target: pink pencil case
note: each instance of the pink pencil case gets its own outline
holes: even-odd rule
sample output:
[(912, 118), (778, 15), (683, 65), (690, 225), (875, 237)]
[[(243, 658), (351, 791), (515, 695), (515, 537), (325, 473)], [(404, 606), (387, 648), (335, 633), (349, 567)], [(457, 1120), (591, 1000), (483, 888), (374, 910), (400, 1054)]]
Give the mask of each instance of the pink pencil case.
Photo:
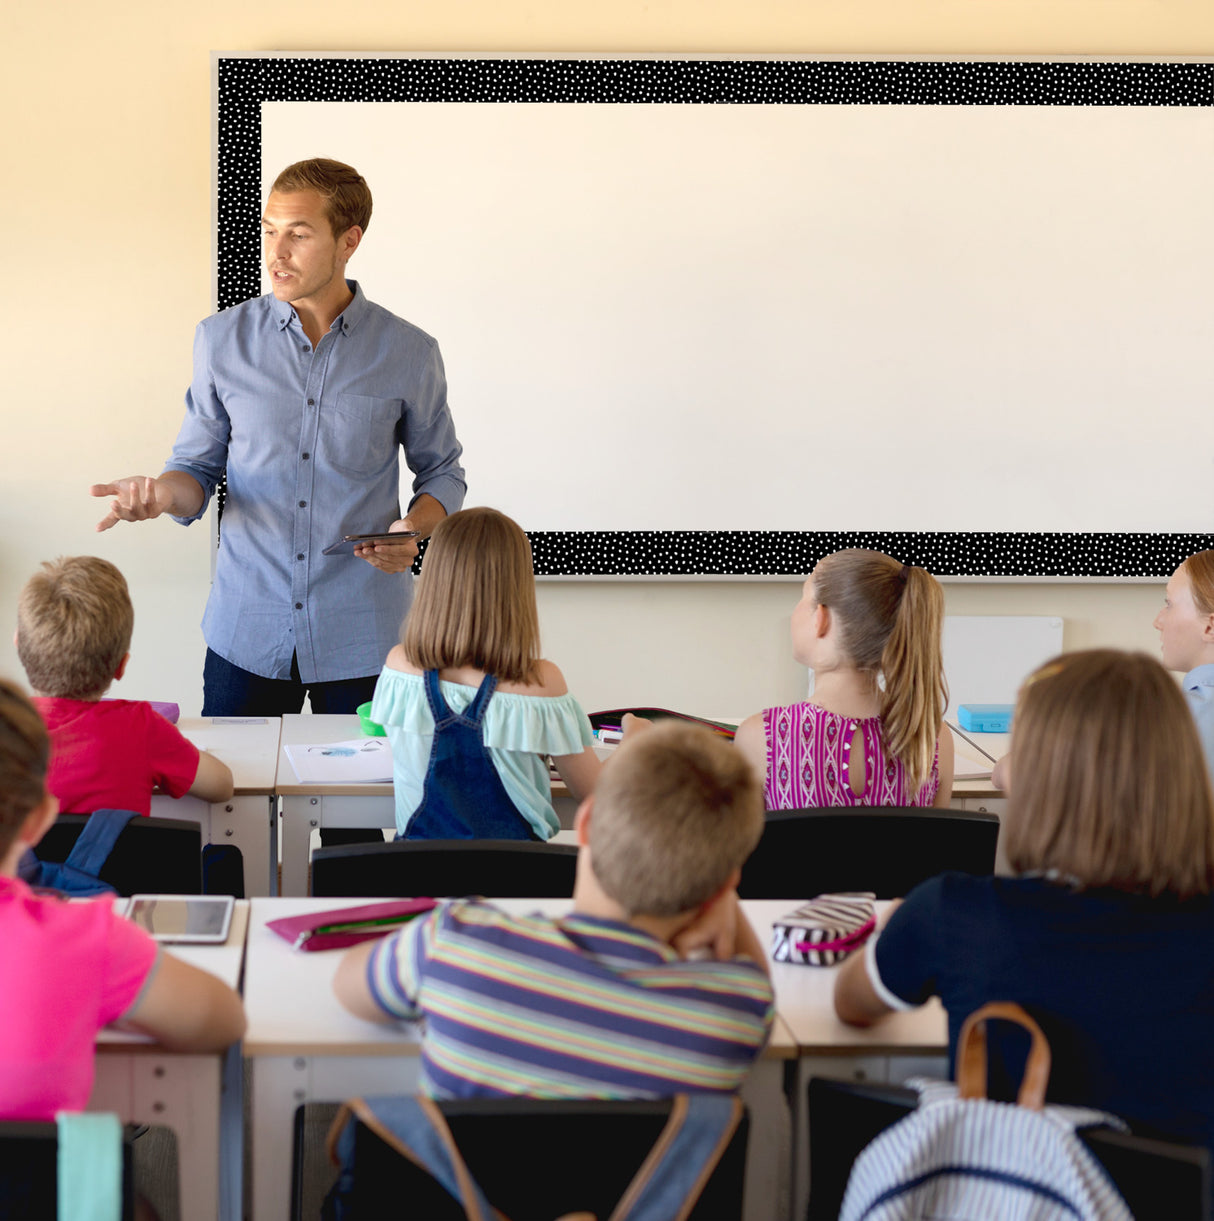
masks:
[(387, 935), (437, 906), (437, 901), (431, 898), (414, 898), (285, 917), (267, 922), (267, 927), (292, 944), (293, 948), (305, 951), (316, 951), (346, 947)]
[(773, 923), (771, 952), (774, 961), (812, 965), (833, 965), (864, 944), (876, 927), (875, 897), (871, 892), (821, 895)]

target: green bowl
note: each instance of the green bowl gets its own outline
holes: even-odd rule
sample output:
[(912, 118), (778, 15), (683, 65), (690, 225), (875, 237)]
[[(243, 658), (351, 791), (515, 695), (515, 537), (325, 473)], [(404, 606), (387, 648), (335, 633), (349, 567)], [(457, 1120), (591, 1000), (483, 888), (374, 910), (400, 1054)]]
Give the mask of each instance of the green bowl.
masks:
[(370, 716), (372, 702), (367, 702), (357, 707), (357, 713), (363, 734), (369, 736), (386, 736), (386, 732), (383, 726), (373, 721)]

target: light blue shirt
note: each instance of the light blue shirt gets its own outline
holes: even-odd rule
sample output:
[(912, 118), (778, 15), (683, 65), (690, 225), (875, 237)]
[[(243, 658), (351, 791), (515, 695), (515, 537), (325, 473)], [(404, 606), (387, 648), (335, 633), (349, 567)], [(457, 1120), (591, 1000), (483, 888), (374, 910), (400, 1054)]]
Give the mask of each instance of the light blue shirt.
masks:
[(1214, 779), (1214, 662), (1196, 667), (1185, 675), (1182, 686), (1196, 722), (1208, 768)]
[(400, 515), (400, 449), (413, 475), (413, 499), (427, 492), (450, 514), (461, 507), (466, 487), (455, 430), (447, 404), (445, 372), (436, 340), (367, 299), (356, 283), (347, 281), (355, 297), (313, 350), (292, 307), (268, 294), (204, 319), (195, 332), (193, 380), (186, 397), (186, 416), (166, 469), (189, 473), (204, 488), (203, 508), (183, 525), (201, 518), (226, 467), (227, 488), (214, 581), (201, 626), (208, 646), (231, 663), (264, 677), (288, 679), (294, 653), (303, 682), (334, 681), (375, 675), (395, 642), (412, 596), (412, 574), (385, 574), (352, 555), (322, 556), (323, 549), (347, 534), (385, 531)]

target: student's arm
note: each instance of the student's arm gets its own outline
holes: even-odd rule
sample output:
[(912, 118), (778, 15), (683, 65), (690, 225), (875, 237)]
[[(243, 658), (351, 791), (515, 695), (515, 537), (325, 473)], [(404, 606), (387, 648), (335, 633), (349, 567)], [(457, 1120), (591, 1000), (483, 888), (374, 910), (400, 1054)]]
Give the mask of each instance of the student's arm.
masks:
[(946, 724), (942, 724), (937, 745), (938, 763), (939, 787), (933, 803), (933, 807), (946, 808), (951, 805), (955, 763), (955, 745), (951, 730)]
[(108, 483), (91, 485), (90, 494), (95, 497), (112, 497), (110, 510), (97, 526), (97, 531), (107, 530), (120, 521), (135, 521), (150, 520), (166, 513), (181, 517), (192, 517), (200, 511), (204, 502), (204, 490), (195, 478), (182, 471), (170, 470), (155, 478), (147, 476), (131, 476)]
[(734, 741), (735, 747), (741, 751), (751, 764), (761, 783), (766, 783), (767, 751), (766, 735), (762, 713), (746, 718), (738, 728)]
[(739, 956), (750, 958), (770, 975), (766, 952), (742, 909), (736, 890), (731, 886), (705, 905), (693, 922), (679, 931), (672, 940), (672, 945), (684, 958), (700, 950), (708, 949), (717, 960), (727, 961)]
[(553, 756), (553, 764), (575, 799), (580, 802), (594, 791), (602, 764), (592, 746), (587, 746), (580, 754)]
[(1008, 790), (1010, 781), (1011, 759), (1010, 753), (1006, 753), (996, 762), (992, 770), (991, 781), (994, 788), (1006, 794)]
[(247, 1025), (241, 998), (219, 978), (199, 968), (190, 965), (161, 950), (145, 987), (137, 1000), (120, 1019), (120, 1025), (134, 1027), (154, 1037), (159, 1044), (172, 1051), (195, 1052), (219, 1051), (242, 1037)]
[(193, 782), (187, 791), (189, 795), (193, 795), (211, 803), (228, 801), (234, 795), (234, 779), (230, 768), (220, 760), (206, 751), (200, 751), (198, 769)]
[(861, 951), (849, 957), (840, 970), (836, 978), (834, 997), (835, 1010), (840, 1019), (849, 1024), (867, 1027), (893, 1011), (878, 995), (868, 976), (865, 951)]
[(337, 999), (351, 1013), (366, 1020), (384, 1024), (391, 1024), (398, 1020), (382, 1008), (373, 997), (367, 979), (367, 966), (371, 953), (379, 943), (375, 940), (352, 947), (344, 954), (337, 967), (332, 986)]

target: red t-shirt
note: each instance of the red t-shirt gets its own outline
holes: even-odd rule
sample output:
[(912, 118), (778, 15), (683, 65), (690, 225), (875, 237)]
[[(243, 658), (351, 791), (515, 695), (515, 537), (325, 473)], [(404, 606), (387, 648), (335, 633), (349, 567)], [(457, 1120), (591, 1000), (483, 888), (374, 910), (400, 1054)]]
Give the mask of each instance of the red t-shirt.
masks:
[(158, 946), (144, 931), (114, 913), (111, 898), (74, 902), (35, 894), (19, 879), (0, 876), (0, 1086), (0, 1119), (49, 1121), (58, 1110), (83, 1110), (91, 1094), (94, 1072), (94, 1044), (98, 1030), (125, 1014), (139, 997), (156, 961)]
[(149, 815), (152, 790), (157, 787), (176, 798), (185, 794), (196, 779), (200, 751), (145, 701), (110, 700), (90, 701), (53, 697), (35, 697), (34, 702), (49, 729), (52, 751), (46, 787), (59, 800), (61, 812), (89, 814), (103, 808), (132, 810), (141, 815)]

